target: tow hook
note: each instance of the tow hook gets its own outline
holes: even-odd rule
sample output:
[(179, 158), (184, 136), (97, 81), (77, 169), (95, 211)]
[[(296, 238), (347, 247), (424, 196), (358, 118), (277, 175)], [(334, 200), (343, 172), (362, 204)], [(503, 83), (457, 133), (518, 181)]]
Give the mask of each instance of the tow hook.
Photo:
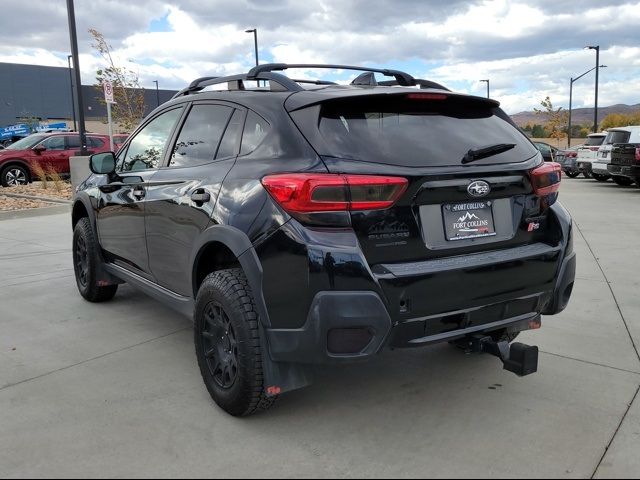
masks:
[(504, 369), (513, 373), (521, 377), (529, 375), (537, 372), (539, 351), (537, 346), (532, 346), (517, 342), (510, 344), (506, 341), (495, 342), (490, 336), (475, 335), (461, 339), (456, 343), (468, 353), (487, 353), (496, 357), (502, 361)]

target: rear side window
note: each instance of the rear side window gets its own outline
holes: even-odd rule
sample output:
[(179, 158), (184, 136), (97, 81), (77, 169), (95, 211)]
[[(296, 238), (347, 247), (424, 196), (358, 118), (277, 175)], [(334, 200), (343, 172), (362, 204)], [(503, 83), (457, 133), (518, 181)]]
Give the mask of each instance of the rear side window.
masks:
[(233, 110), (229, 107), (221, 105), (195, 105), (191, 110), (183, 126), (173, 150), (169, 165), (171, 167), (177, 167), (201, 165), (214, 160), (221, 139)]
[[(66, 145), (66, 149), (79, 149), (80, 147), (80, 136), (78, 135), (75, 135), (71, 136), (67, 136), (66, 139), (67, 144)], [(90, 148), (92, 146), (90, 142), (91, 142), (91, 137), (87, 137), (87, 144)]]
[(610, 131), (607, 135), (606, 139), (603, 143), (609, 145), (617, 143), (628, 143), (630, 136), (630, 132), (626, 131)]
[[(88, 137), (87, 140), (87, 144), (89, 148), (101, 148), (104, 146), (104, 142), (100, 138), (94, 137)], [(114, 138), (114, 142), (115, 144), (115, 140)]]
[(321, 155), (399, 166), (434, 166), (459, 165), (469, 150), (501, 144), (515, 144), (514, 148), (478, 161), (474, 164), (490, 164), (522, 162), (536, 155), (537, 151), (528, 139), (513, 125), (502, 111), (483, 101), (470, 100), (464, 97), (449, 97), (443, 100), (412, 99), (406, 94), (398, 95), (372, 96), (338, 100), (325, 103), (320, 110), (319, 135), (304, 133)]
[(264, 119), (253, 112), (250, 111), (247, 116), (242, 140), (241, 155), (244, 155), (250, 153), (256, 149), (266, 136), (268, 131), (269, 125)]
[(605, 139), (605, 136), (598, 136), (596, 137), (587, 137), (586, 146), (601, 146)]
[(216, 155), (216, 159), (226, 158), (237, 155), (240, 137), (242, 130), (242, 126), (243, 115), (239, 110), (235, 110), (234, 114), (229, 122), (220, 144)]

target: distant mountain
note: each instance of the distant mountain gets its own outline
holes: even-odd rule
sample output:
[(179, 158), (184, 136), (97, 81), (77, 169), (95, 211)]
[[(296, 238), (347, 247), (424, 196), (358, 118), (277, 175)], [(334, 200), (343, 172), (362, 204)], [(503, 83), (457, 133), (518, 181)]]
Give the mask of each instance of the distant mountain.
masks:
[[(544, 124), (546, 120), (545, 115), (538, 115), (533, 111), (525, 111), (510, 116), (518, 126), (523, 127), (529, 124)], [(613, 113), (628, 114), (634, 112), (640, 111), (640, 104), (632, 105), (619, 104), (611, 106), (598, 108), (598, 122), (608, 115)], [(576, 125), (587, 124), (593, 124), (594, 108), (578, 108), (572, 110), (572, 124)]]

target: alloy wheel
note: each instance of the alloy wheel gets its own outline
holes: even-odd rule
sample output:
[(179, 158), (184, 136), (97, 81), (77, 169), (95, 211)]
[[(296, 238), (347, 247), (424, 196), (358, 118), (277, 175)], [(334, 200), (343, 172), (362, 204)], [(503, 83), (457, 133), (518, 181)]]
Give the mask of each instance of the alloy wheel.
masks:
[(18, 186), (27, 184), (27, 178), (25, 173), (23, 170), (16, 168), (12, 168), (7, 171), (6, 176), (6, 181), (7, 185), (12, 186)]

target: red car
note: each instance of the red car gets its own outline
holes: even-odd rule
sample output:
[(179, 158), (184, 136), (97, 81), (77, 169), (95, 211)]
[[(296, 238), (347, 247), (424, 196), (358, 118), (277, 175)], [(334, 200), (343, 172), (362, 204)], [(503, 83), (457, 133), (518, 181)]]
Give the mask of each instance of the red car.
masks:
[[(0, 182), (3, 187), (24, 185), (36, 179), (37, 175), (34, 170), (34, 166), (39, 165), (46, 171), (54, 171), (62, 175), (66, 175), (70, 173), (69, 159), (76, 154), (80, 147), (79, 134), (75, 133), (48, 133), (44, 134), (33, 134), (15, 143), (0, 151)], [(91, 153), (109, 152), (109, 137), (105, 135), (87, 134), (87, 147)]]

